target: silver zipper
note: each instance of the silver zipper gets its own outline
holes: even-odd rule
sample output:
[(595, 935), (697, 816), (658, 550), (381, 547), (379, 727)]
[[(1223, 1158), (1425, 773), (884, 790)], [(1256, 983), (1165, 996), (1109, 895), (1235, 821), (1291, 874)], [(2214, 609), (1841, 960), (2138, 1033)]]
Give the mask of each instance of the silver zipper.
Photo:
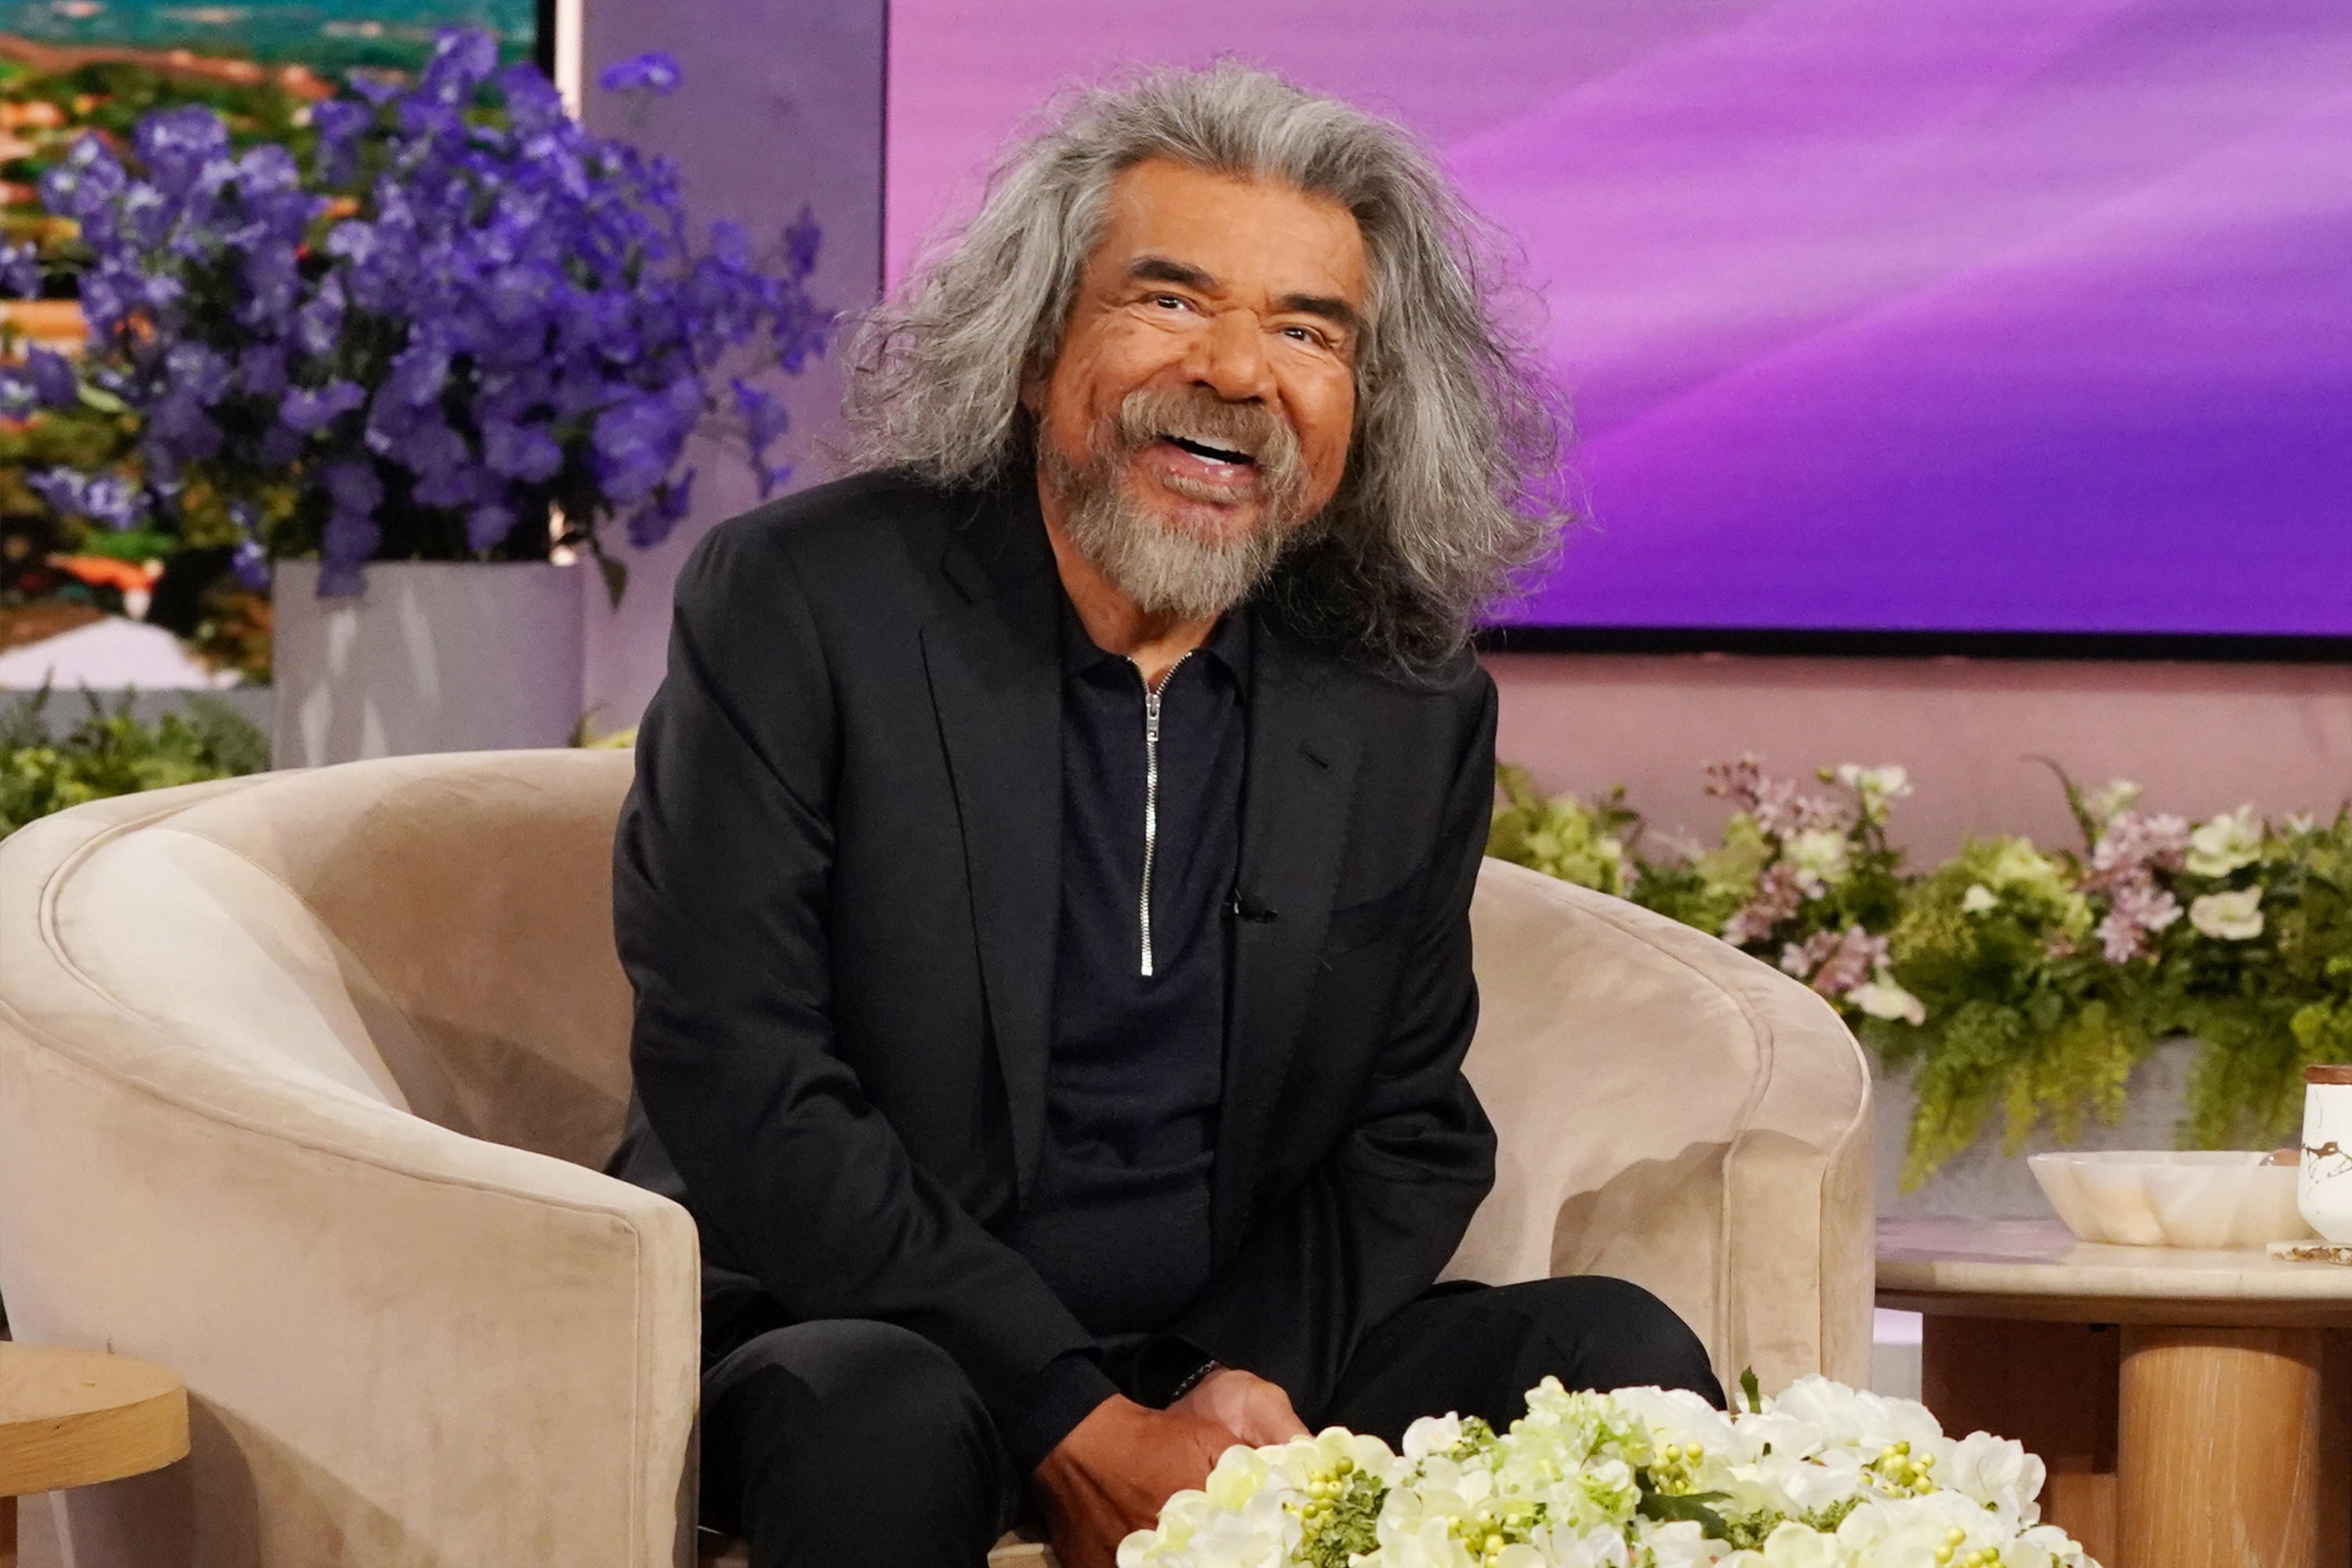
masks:
[(1144, 848), (1139, 893), (1140, 976), (1154, 976), (1154, 953), (1151, 929), (1152, 886), (1156, 851), (1161, 695), (1176, 671), (1192, 654), (1188, 651), (1171, 665), (1156, 689), (1146, 683), (1145, 733), (1147, 751), (1146, 805), (1144, 830)]

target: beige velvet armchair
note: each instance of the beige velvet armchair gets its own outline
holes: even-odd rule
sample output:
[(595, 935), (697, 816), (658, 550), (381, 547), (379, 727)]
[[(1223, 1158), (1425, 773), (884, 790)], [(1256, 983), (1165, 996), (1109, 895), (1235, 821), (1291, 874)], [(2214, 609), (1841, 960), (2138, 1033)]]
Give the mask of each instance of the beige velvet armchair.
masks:
[[(610, 939), (608, 841), (632, 763), (625, 752), (446, 754), (268, 775), (93, 804), (34, 825), (0, 846), (0, 1289), (18, 1337), (135, 1352), (182, 1373), (193, 1394), (193, 1457), (167, 1472), (66, 1496), (61, 1513), (76, 1565), (558, 1564), (638, 1568), (691, 1559), (690, 1460), (697, 1372), (696, 1237), (683, 1210), (593, 1170), (617, 1131), (627, 1090), (628, 994)], [(1490, 861), (1474, 910), (1484, 1012), (1469, 1069), (1502, 1132), (1501, 1176), (1450, 1270), (1498, 1282), (1570, 1270), (1617, 1273), (1654, 1289), (1697, 1327), (1727, 1377), (1751, 1363), (1769, 1385), (1812, 1370), (1858, 1381), (1867, 1363), (1870, 1279), (1867, 1073), (1851, 1037), (1811, 992), (1717, 942), (1620, 902)]]

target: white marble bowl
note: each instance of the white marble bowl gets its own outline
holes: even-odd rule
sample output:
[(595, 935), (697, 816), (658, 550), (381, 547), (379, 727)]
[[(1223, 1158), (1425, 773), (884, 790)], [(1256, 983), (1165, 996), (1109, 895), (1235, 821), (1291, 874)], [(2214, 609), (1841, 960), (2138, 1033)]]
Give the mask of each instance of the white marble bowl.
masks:
[(2030, 1156), (2029, 1164), (2055, 1211), (2079, 1239), (2090, 1242), (2203, 1248), (2262, 1247), (2273, 1241), (2307, 1239), (2313, 1235), (2297, 1208), (2298, 1169), (2294, 1164), (2269, 1164), (2264, 1152), (2046, 1152)]

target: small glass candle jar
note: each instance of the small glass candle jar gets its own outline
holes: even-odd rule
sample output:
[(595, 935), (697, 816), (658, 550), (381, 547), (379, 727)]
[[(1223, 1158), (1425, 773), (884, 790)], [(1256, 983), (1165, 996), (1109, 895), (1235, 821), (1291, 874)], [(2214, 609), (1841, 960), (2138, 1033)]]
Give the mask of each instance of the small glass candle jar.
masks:
[(2315, 1066), (2305, 1069), (2305, 1104), (2298, 1197), (2299, 1211), (2314, 1230), (2332, 1244), (2352, 1244), (2352, 1066)]

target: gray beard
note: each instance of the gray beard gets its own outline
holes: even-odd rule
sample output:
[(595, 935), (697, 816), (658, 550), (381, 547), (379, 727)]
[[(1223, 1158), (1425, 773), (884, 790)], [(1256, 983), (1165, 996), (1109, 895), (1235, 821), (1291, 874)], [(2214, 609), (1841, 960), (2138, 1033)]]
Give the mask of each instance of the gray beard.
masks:
[(1170, 530), (1131, 497), (1118, 473), (1104, 463), (1076, 469), (1048, 445), (1041, 454), (1043, 477), (1063, 504), (1063, 530), (1079, 553), (1142, 612), (1185, 621), (1212, 620), (1241, 602), (1270, 576), (1292, 539), (1305, 531), (1267, 510), (1249, 534), (1233, 540), (1209, 540)]

